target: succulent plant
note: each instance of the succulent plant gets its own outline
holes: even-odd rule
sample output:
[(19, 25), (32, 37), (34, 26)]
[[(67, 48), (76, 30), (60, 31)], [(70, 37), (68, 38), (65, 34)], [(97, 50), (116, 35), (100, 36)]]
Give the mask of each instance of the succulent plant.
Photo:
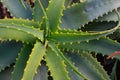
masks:
[[(114, 80), (116, 75), (113, 74), (116, 63), (113, 69), (111, 78), (104, 69), (102, 65), (97, 61), (96, 56), (92, 56), (97, 54), (108, 55), (110, 58), (115, 57), (118, 61), (120, 58), (120, 56), (116, 56), (115, 51), (120, 51), (120, 43), (114, 40), (115, 38), (119, 38), (119, 33), (120, 19), (119, 15), (120, 13), (120, 0), (34, 0), (32, 8), (28, 2), (29, 0), (26, 1), (22, 0), (0, 0), (3, 4), (11, 14), (12, 18), (8, 18), (0, 19), (0, 42), (1, 40), (0, 47), (0, 79), (3, 80), (10, 80), (8, 79), (15, 80), (54, 80)], [(116, 32), (118, 35), (114, 35)]]

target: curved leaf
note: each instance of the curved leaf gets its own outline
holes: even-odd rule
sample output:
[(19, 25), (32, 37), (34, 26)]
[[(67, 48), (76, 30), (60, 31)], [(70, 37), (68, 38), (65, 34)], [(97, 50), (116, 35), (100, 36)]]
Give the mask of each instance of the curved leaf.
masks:
[(24, 25), (25, 24), (19, 25), (15, 23), (9, 23), (8, 21), (8, 24), (6, 20), (6, 24), (4, 21), (3, 23), (1, 19), (0, 28), (12, 29), (16, 29), (14, 30), (24, 32), (27, 34), (30, 34), (35, 37), (41, 40), (42, 42), (43, 40), (43, 31), (40, 31), (40, 30), (33, 27), (29, 27)]
[(82, 28), (80, 29), (84, 31), (89, 31), (87, 32), (92, 31), (103, 31), (108, 30), (114, 28), (115, 25), (116, 27), (116, 22), (112, 21), (108, 22), (109, 21), (97, 22), (93, 21), (95, 22), (90, 23), (86, 25)]
[(11, 80), (21, 80), (21, 79), (23, 75), (24, 69), (26, 65), (27, 61), (29, 57), (30, 51), (31, 53), (32, 46), (30, 45), (24, 45), (24, 46), (19, 54), (18, 58), (17, 59), (16, 63), (14, 67), (14, 70), (13, 71)]
[[(35, 37), (31, 35), (21, 31), (15, 29), (5, 28), (1, 27), (3, 28), (0, 28), (0, 38), (3, 39), (11, 40), (22, 41), (24, 44), (24, 42), (29, 43), (34, 43), (36, 39)], [(19, 35), (19, 36), (18, 37), (18, 35)], [(27, 36), (27, 37), (26, 38), (26, 36)]]
[(89, 40), (98, 39), (101, 37), (107, 36), (107, 35), (112, 33), (118, 29), (120, 24), (119, 22), (118, 25), (115, 27), (109, 30), (101, 31), (90, 31), (86, 32), (80, 31), (71, 31), (73, 30), (69, 31), (71, 30), (66, 31), (68, 30), (64, 31), (66, 30), (62, 30), (60, 31), (55, 33), (51, 33), (50, 38), (51, 39), (58, 42), (58, 43), (61, 42), (65, 43), (66, 42), (72, 42), (70, 43), (74, 42), (89, 41)]
[(72, 62), (72, 63), (76, 64), (75, 65), (82, 74), (87, 77), (88, 80), (110, 80), (109, 76), (107, 74), (104, 70), (102, 66), (101, 67), (100, 63), (98, 63), (96, 59), (92, 57), (93, 56), (89, 53), (85, 53), (81, 52), (79, 54), (77, 53), (72, 53), (68, 52), (66, 55), (68, 58), (69, 56), (69, 58)]
[(93, 20), (98, 18), (100, 16), (104, 15), (104, 14), (109, 12), (113, 10), (114, 9), (118, 9), (116, 8), (120, 7), (120, 3), (119, 0), (85, 0), (84, 2), (74, 5), (70, 7), (63, 11), (65, 12), (63, 12), (64, 16), (62, 18), (62, 22), (60, 27), (62, 28), (66, 28), (77, 29), (83, 25), (89, 23), (87, 22), (93, 21)]
[(40, 28), (40, 23), (36, 22), (33, 20), (24, 19), (20, 18), (16, 19), (18, 18), (7, 19), (9, 18), (5, 19), (7, 18), (3, 19), (0, 19), (0, 23), (7, 24), (12, 24), (12, 23), (20, 25), (24, 25), (29, 27), (33, 27), (32, 26), (36, 28)]
[[(71, 50), (71, 49), (74, 50), (78, 50), (89, 51), (94, 52), (92, 51), (100, 53), (104, 55), (109, 55), (115, 52), (116, 51), (120, 50), (120, 44), (112, 40), (105, 38), (101, 38), (98, 40), (92, 40), (88, 42), (74, 43), (71, 45), (70, 43), (62, 44), (64, 45), (60, 44), (59, 43), (59, 48)], [(120, 56), (116, 56), (116, 58), (120, 59)]]
[(68, 59), (68, 58), (65, 57), (61, 51), (58, 51), (60, 50), (56, 47), (58, 46), (55, 46), (55, 45), (52, 41), (48, 43), (49, 47), (55, 52), (56, 52), (57, 55), (64, 60), (65, 63), (71, 67), (69, 68), (73, 68), (71, 69), (76, 72), (78, 75), (84, 79), (88, 79), (78, 71), (76, 67), (72, 64), (71, 63)]
[[(109, 12), (109, 13), (104, 15), (104, 16), (98, 18), (96, 21), (117, 21), (117, 19), (118, 19), (115, 11), (111, 11), (113, 12)], [(120, 15), (120, 6), (117, 10)]]
[(1, 0), (1, 1), (7, 8), (12, 14), (14, 16), (18, 18), (23, 17), (21, 18), (28, 19), (32, 19), (32, 10), (30, 6), (24, 1), (23, 0), (25, 7), (26, 5), (26, 8), (21, 4), (19, 0)]
[[(58, 29), (61, 17), (62, 17), (62, 12), (64, 8), (64, 4), (65, 0), (50, 0), (49, 7), (48, 5), (47, 15), (49, 23), (50, 28), (52, 32), (54, 32)], [(54, 6), (55, 5), (57, 6)]]
[(66, 65), (65, 65), (63, 60), (53, 51), (51, 49), (47, 49), (47, 55), (46, 53), (45, 58), (47, 62), (48, 67), (51, 73), (51, 76), (53, 76), (53, 79), (56, 80), (69, 80), (67, 71), (66, 70)]
[[(39, 0), (35, 0), (34, 6), (35, 5), (33, 9), (33, 19), (36, 21), (41, 22), (43, 18), (44, 14), (44, 13), (42, 9), (40, 3), (39, 5), (39, 1), (42, 3), (44, 9), (46, 9), (48, 6), (48, 0)], [(38, 17), (38, 15), (39, 15), (39, 16)]]
[[(38, 67), (40, 64), (40, 62), (45, 54), (45, 49), (43, 45), (42, 46), (41, 42), (36, 42), (36, 45), (35, 43), (33, 50), (32, 48), (32, 52), (27, 62), (26, 66), (24, 70), (24, 74), (23, 75), (22, 80), (33, 80), (35, 72), (36, 72)], [(34, 66), (33, 64), (34, 62)], [(32, 68), (31, 69), (31, 67), (32, 67)]]
[(70, 65), (67, 65), (67, 69), (69, 73), (70, 80), (83, 80), (83, 78), (76, 74), (77, 73), (73, 71), (69, 66)]
[(20, 51), (20, 50), (22, 46), (21, 42), (12, 41), (8, 42), (10, 41), (4, 41), (0, 43), (0, 73), (1, 71), (1, 70), (8, 66), (10, 66), (10, 64), (14, 63), (19, 51)]

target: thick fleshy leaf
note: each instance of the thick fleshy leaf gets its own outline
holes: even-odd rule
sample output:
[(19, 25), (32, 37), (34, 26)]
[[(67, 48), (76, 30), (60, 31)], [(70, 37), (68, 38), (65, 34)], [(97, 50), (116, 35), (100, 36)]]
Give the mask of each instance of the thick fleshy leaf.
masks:
[[(22, 41), (24, 44), (24, 42), (29, 43), (34, 43), (36, 39), (35, 37), (31, 35), (21, 31), (13, 29), (7, 28), (0, 28), (0, 38), (3, 39), (11, 40)], [(19, 36), (18, 37), (18, 35), (19, 35)], [(26, 36), (27, 36), (27, 37), (26, 38)]]
[(56, 54), (57, 53), (51, 50), (52, 49), (47, 49), (47, 54), (45, 56), (47, 63), (49, 69), (51, 73), (51, 77), (52, 76), (54, 80), (69, 80), (68, 74), (66, 70), (66, 64), (65, 66), (63, 59), (62, 61), (61, 57), (60, 57)]
[(84, 79), (87, 79), (84, 75), (79, 72), (76, 67), (72, 64), (71, 63), (68, 59), (69, 58), (66, 58), (63, 54), (57, 47), (56, 45), (55, 47), (55, 45), (51, 40), (48, 44), (51, 49), (61, 58), (62, 58), (67, 65), (69, 65), (70, 68), (72, 68), (72, 70), (76, 72), (78, 75)]
[(41, 40), (42, 42), (43, 40), (43, 31), (40, 31), (39, 28), (37, 29), (33, 27), (25, 26), (24, 24), (20, 25), (16, 23), (9, 23), (8, 21), (8, 24), (6, 19), (6, 22), (3, 22), (3, 20), (0, 20), (0, 28), (12, 29), (16, 29), (14, 30), (24, 32), (27, 34), (30, 34), (35, 37)]
[(62, 16), (62, 12), (64, 8), (64, 4), (65, 0), (50, 0), (50, 1), (47, 11), (47, 15), (49, 23), (50, 28), (52, 32), (54, 32), (58, 29), (60, 21)]
[[(120, 49), (120, 44), (112, 40), (105, 38), (101, 38), (98, 40), (92, 40), (88, 42), (74, 43), (73, 44), (67, 43), (62, 45), (61, 43), (59, 46), (59, 48), (71, 50), (71, 49), (74, 50), (79, 50), (88, 51), (93, 52), (91, 51), (101, 53), (104, 55), (109, 55), (115, 52), (115, 51), (119, 51)], [(114, 57), (116, 57), (116, 58), (120, 59), (120, 56), (119, 55)]]
[(20, 25), (24, 25), (30, 27), (40, 28), (40, 23), (36, 22), (33, 20), (24, 19), (20, 18), (19, 19), (15, 18), (9, 19), (10, 18), (5, 19), (7, 18), (3, 19), (0, 19), (0, 23), (8, 24), (12, 24), (12, 23)]
[(96, 21), (93, 22), (86, 25), (82, 28), (80, 29), (83, 31), (89, 31), (87, 32), (92, 31), (103, 31), (111, 29), (115, 27), (117, 22), (111, 21), (110, 22), (106, 21), (100, 22), (94, 22)]
[[(104, 15), (104, 16), (98, 18), (96, 21), (117, 21), (118, 19), (118, 18), (115, 11), (111, 11), (113, 12), (109, 12), (109, 13)], [(120, 15), (120, 6), (117, 10)]]
[(24, 45), (22, 49), (21, 48), (21, 52), (20, 52), (15, 65), (14, 68), (12, 75), (12, 76), (11, 80), (21, 80), (21, 79), (23, 75), (24, 69), (27, 63), (28, 57), (29, 59), (29, 54), (31, 53), (32, 47), (31, 45)]
[(94, 59), (90, 53), (81, 53), (83, 52), (77, 53), (72, 53), (68, 52), (66, 55), (68, 58), (69, 56), (69, 58), (72, 62), (72, 63), (76, 64), (75, 65), (82, 74), (87, 77), (88, 80), (110, 80), (109, 76), (107, 75), (103, 68), (100, 64), (101, 63), (98, 63), (96, 59)]
[[(25, 80), (33, 80), (34, 78), (34, 76), (37, 71), (37, 69), (40, 64), (40, 62), (45, 54), (45, 50), (44, 46), (40, 43), (42, 42), (36, 42), (36, 45), (35, 43), (33, 50), (32, 48), (32, 52), (27, 62), (26, 66), (24, 70), (24, 73), (22, 79)], [(34, 62), (34, 66), (33, 64)], [(32, 67), (32, 68), (31, 69), (31, 67)]]
[[(41, 5), (42, 3), (42, 5), (44, 9), (45, 10), (48, 6), (48, 0), (35, 0), (34, 6), (35, 4), (33, 11), (34, 9), (33, 14), (33, 19), (36, 21), (41, 22), (43, 18), (44, 14), (43, 9), (42, 11)], [(40, 3), (41, 1), (41, 4)], [(39, 16), (38, 17), (38, 15), (39, 15)]]
[(66, 28), (77, 29), (83, 25), (91, 21), (92, 21), (102, 15), (109, 12), (114, 9), (118, 9), (116, 8), (120, 7), (120, 3), (119, 0), (86, 0), (81, 3), (79, 3), (70, 7), (63, 11), (65, 12), (63, 12), (64, 16), (62, 18), (61, 28)]
[(71, 80), (82, 80), (84, 79), (75, 73), (77, 72), (74, 72), (67, 64), (67, 69), (69, 73), (69, 76)]
[(8, 42), (10, 41), (4, 41), (0, 43), (0, 73), (1, 71), (1, 70), (8, 66), (10, 66), (10, 64), (14, 63), (19, 51), (20, 51), (22, 46), (21, 42), (12, 41)]
[(1, 0), (2, 3), (7, 7), (8, 11), (10, 11), (12, 15), (13, 16), (18, 18), (22, 17), (20, 18), (28, 19), (32, 19), (32, 10), (30, 6), (31, 5), (29, 5), (24, 1), (23, 0), (25, 7), (21, 4), (19, 0)]
[[(90, 31), (86, 32), (80, 31), (66, 30), (65, 32), (65, 30), (61, 30), (61, 31), (55, 33), (51, 33), (50, 38), (55, 41), (59, 43), (60, 42), (64, 42), (62, 43), (67, 42), (71, 43), (74, 42), (89, 41), (89, 40), (98, 39), (101, 37), (107, 36), (107, 35), (112, 33), (118, 29), (120, 24), (119, 22), (118, 25), (113, 28), (108, 30), (98, 31)], [(103, 26), (105, 25), (100, 25)], [(105, 26), (107, 26), (106, 24)], [(94, 28), (94, 25), (93, 26)]]

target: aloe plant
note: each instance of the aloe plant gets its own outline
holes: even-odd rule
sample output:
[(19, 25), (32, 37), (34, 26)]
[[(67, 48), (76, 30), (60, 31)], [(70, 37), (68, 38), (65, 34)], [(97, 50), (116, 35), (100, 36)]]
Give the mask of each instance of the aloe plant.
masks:
[[(108, 56), (116, 51), (120, 50), (120, 44), (113, 39), (119, 36), (120, 16), (119, 18), (120, 8), (120, 0), (77, 0), (75, 4), (73, 0), (34, 0), (34, 6), (32, 7), (26, 2), (23, 0), (0, 0), (3, 4), (11, 14), (12, 18), (5, 18), (0, 20), (0, 37), (1, 41), (0, 46), (0, 79), (3, 80), (10, 80), (8, 79), (15, 80), (47, 80), (51, 79), (56, 80), (114, 80), (114, 73), (111, 78), (104, 69), (102, 65), (97, 61), (96, 57), (91, 56), (93, 51), (95, 54), (99, 53), (103, 55), (108, 55)], [(120, 56), (115, 56), (115, 58), (119, 60)], [(114, 33), (118, 33), (118, 35), (114, 35)]]

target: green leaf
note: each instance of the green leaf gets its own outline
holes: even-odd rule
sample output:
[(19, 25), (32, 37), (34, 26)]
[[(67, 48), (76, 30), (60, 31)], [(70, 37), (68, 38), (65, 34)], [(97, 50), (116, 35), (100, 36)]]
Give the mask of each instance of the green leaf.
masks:
[[(115, 52), (116, 51), (120, 50), (120, 44), (110, 39), (105, 38), (101, 38), (98, 40), (92, 40), (88, 42), (74, 43), (72, 45), (69, 43), (63, 44), (59, 44), (59, 48), (71, 50), (80, 50), (94, 52), (92, 51), (100, 53), (104, 55), (109, 55)], [(114, 56), (119, 59), (120, 59), (120, 56)]]
[(61, 17), (62, 17), (62, 12), (64, 8), (64, 4), (65, 0), (50, 0), (50, 1), (47, 11), (47, 15), (49, 23), (50, 28), (52, 32), (54, 32), (58, 29)]
[(8, 42), (10, 41), (2, 41), (4, 42), (0, 42), (0, 73), (2, 69), (3, 70), (5, 67), (10, 66), (10, 64), (14, 63), (19, 51), (20, 51), (20, 50), (22, 46), (21, 42), (12, 41)]
[[(38, 7), (39, 5), (40, 11), (39, 13), (42, 12), (42, 17), (44, 15), (43, 19), (42, 20), (41, 29), (44, 30), (45, 34), (45, 36), (44, 34), (45, 39), (48, 33), (49, 24), (47, 16), (45, 9), (45, 8), (42, 3), (41, 1), (37, 0), (36, 4), (37, 4)], [(38, 13), (33, 13), (36, 14)], [(34, 18), (35, 18), (35, 17), (34, 16)], [(37, 18), (36, 17), (36, 19), (37, 19)]]
[(77, 73), (73, 71), (69, 66), (70, 65), (67, 65), (67, 69), (69, 73), (70, 80), (82, 80), (84, 79), (80, 76), (76, 74)]
[[(33, 9), (34, 10), (33, 13), (33, 19), (36, 21), (41, 22), (43, 18), (44, 14), (44, 13), (39, 2), (40, 1), (41, 2), (44, 9), (45, 10), (47, 8), (48, 4), (48, 0), (35, 0), (34, 6), (35, 5)], [(38, 17), (38, 15), (39, 15), (39, 16)]]
[(24, 24), (19, 25), (16, 23), (9, 23), (8, 21), (8, 24), (6, 20), (6, 24), (4, 21), (3, 23), (1, 19), (0, 28), (12, 29), (16, 29), (14, 30), (24, 32), (27, 34), (30, 34), (35, 37), (41, 40), (42, 42), (43, 40), (43, 31), (40, 31), (39, 28), (37, 29), (33, 27), (29, 27), (24, 25)]
[(94, 22), (96, 21), (93, 22), (86, 25), (82, 28), (80, 29), (83, 31), (89, 31), (87, 32), (92, 31), (103, 31), (111, 29), (115, 27), (117, 22), (111, 21), (110, 22), (106, 21), (100, 22)]
[[(113, 12), (110, 12), (107, 14), (103, 16), (98, 18), (96, 21), (117, 21), (118, 18), (115, 11), (111, 11)], [(120, 6), (117, 10), (120, 15)]]
[[(75, 64), (75, 65), (82, 74), (87, 77), (88, 80), (110, 80), (109, 75), (108, 77), (107, 72), (105, 72), (103, 68), (100, 64), (101, 63), (98, 63), (96, 59), (92, 57), (93, 56), (89, 53), (82, 53), (84, 52), (77, 53), (73, 52), (75, 53), (69, 52), (67, 52), (66, 56), (70, 58), (68, 59), (72, 60), (70, 61)], [(75, 78), (77, 78), (76, 75)], [(71, 76), (72, 78), (72, 75)]]
[[(35, 37), (27, 33), (23, 32), (19, 30), (8, 28), (2, 28), (4, 27), (0, 28), (0, 38), (3, 39), (11, 40), (22, 41), (24, 44), (24, 42), (29, 43), (34, 43), (36, 39)], [(19, 36), (18, 37), (18, 35), (19, 35)], [(26, 38), (26, 36), (27, 36), (27, 37)]]
[(18, 57), (15, 65), (14, 68), (12, 75), (12, 79), (10, 80), (21, 80), (22, 77), (24, 72), (24, 69), (26, 65), (27, 61), (29, 57), (30, 51), (31, 53), (32, 46), (30, 45), (24, 45), (24, 46), (19, 54), (19, 56)]
[(62, 61), (61, 57), (58, 56), (55, 52), (48, 48), (47, 50), (47, 54), (45, 56), (46, 61), (49, 69), (51, 73), (51, 77), (52, 76), (54, 80), (69, 80), (67, 71), (66, 70), (66, 64), (65, 66), (63, 59)]
[(22, 17), (20, 18), (28, 19), (32, 19), (32, 10), (30, 6), (24, 1), (23, 0), (25, 7), (26, 5), (26, 8), (21, 4), (19, 0), (1, 0), (1, 1), (7, 8), (11, 13), (11, 15), (17, 17), (18, 18)]
[(118, 25), (111, 29), (103, 31), (90, 31), (86, 32), (80, 31), (73, 31), (71, 30), (72, 31), (68, 30), (64, 31), (66, 30), (62, 30), (60, 31), (55, 33), (51, 33), (50, 38), (51, 39), (59, 43), (60, 42), (65, 42), (63, 43), (68, 42), (72, 42), (70, 43), (74, 42), (89, 41), (89, 40), (98, 39), (101, 37), (107, 36), (107, 35), (112, 33), (118, 29), (120, 24), (119, 22)]
[(119, 0), (84, 0), (86, 1), (77, 4), (70, 7), (63, 11), (65, 12), (63, 12), (64, 16), (62, 18), (62, 22), (60, 27), (62, 28), (66, 28), (77, 29), (83, 25), (89, 23), (87, 22), (93, 21), (93, 20), (98, 18), (99, 16), (104, 15), (104, 14), (109, 12), (113, 10), (114, 9), (118, 9), (116, 8), (120, 7), (120, 3)]
[(0, 23), (8, 24), (12, 24), (12, 23), (20, 25), (24, 25), (30, 27), (32, 26), (36, 28), (40, 28), (40, 23), (36, 22), (33, 20), (24, 19), (20, 18), (16, 19), (18, 18), (11, 18), (13, 19), (6, 18), (8, 19), (4, 18), (6, 19), (0, 19)]
[(49, 47), (61, 58), (63, 59), (66, 64), (70, 66), (70, 69), (71, 67), (73, 71), (74, 71), (80, 76), (84, 79), (88, 79), (78, 71), (76, 67), (72, 64), (71, 63), (68, 58), (66, 58), (63, 54), (57, 47), (58, 46), (54, 46), (56, 45), (51, 41), (49, 42), (48, 43)]
[[(35, 72), (36, 72), (38, 67), (40, 64), (40, 62), (45, 54), (45, 49), (43, 45), (41, 44), (42, 43), (37, 41), (36, 44), (35, 43), (33, 50), (32, 48), (32, 52), (27, 62), (26, 66), (24, 70), (24, 74), (23, 75), (22, 80), (33, 80)], [(34, 66), (33, 64), (34, 62)], [(31, 69), (31, 67), (32, 67), (32, 68)]]

